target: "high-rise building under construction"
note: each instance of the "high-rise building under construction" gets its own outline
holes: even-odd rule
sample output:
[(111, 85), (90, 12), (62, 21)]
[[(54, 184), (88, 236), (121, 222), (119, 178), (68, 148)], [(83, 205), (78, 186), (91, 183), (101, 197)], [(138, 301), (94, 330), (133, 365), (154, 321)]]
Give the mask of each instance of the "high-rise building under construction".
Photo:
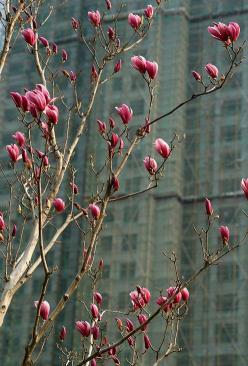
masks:
[[(204, 200), (206, 196), (211, 199), (215, 212), (220, 216), (209, 235), (210, 247), (221, 246), (218, 225), (228, 225), (231, 233), (230, 244), (238, 242), (246, 231), (247, 217), (241, 212), (247, 205), (240, 188), (241, 177), (248, 177), (247, 122), (248, 73), (246, 64), (242, 64), (233, 74), (231, 80), (218, 92), (192, 101), (152, 127), (151, 132), (136, 149), (120, 179), (120, 195), (145, 189), (149, 180), (143, 165), (144, 157), (153, 153), (153, 142), (158, 136), (170, 142), (175, 134), (186, 137), (174, 150), (165, 166), (164, 177), (160, 180), (157, 188), (139, 196), (111, 204), (108, 209), (98, 250), (98, 258), (104, 258), (104, 272), (99, 288), (102, 292), (106, 307), (125, 311), (130, 305), (129, 293), (137, 284), (150, 288), (154, 301), (160, 290), (173, 285), (173, 274), (171, 264), (162, 253), (173, 249), (177, 256), (181, 275), (187, 279), (202, 265), (201, 247), (193, 226), (201, 229), (206, 223)], [(98, 94), (87, 132), (74, 159), (82, 197), (90, 196), (95, 177), (89, 172), (89, 156), (93, 154), (100, 165), (106, 155), (106, 146), (99, 143), (100, 138), (96, 131), (96, 119), (107, 121), (110, 115), (118, 120), (113, 107), (126, 103), (131, 106), (135, 115), (130, 125), (130, 134), (136, 130), (144, 120), (148, 108), (147, 97), (144, 82), (137, 71), (130, 66), (130, 57), (136, 53), (159, 63), (158, 83), (152, 117), (160, 116), (182, 102), (198, 90), (197, 84), (190, 74), (193, 69), (203, 71), (205, 63), (214, 63), (223, 74), (228, 68), (228, 60), (225, 48), (208, 34), (207, 27), (214, 21), (228, 22), (234, 21), (240, 24), (241, 30), (240, 42), (244, 41), (248, 27), (248, 2), (244, 0), (168, 0), (160, 9), (147, 39), (123, 58), (123, 68)], [(235, 251), (196, 280), (192, 288), (188, 314), (181, 324), (178, 342), (183, 351), (164, 360), (160, 365), (215, 366), (246, 366), (248, 362), (248, 349), (246, 345), (248, 323), (246, 319), (247, 299), (247, 248), (244, 246)], [(81, 71), (78, 77), (78, 85), (83, 98), (87, 97), (90, 70), (92, 64), (91, 55), (78, 42), (70, 27), (70, 17), (81, 18), (87, 29), (87, 11), (104, 7), (103, 0), (73, 0), (61, 5), (59, 0), (53, 2), (59, 6), (53, 17), (53, 21), (47, 24), (43, 35), (68, 51), (70, 70)], [(30, 325), (34, 315), (33, 302), (39, 295), (42, 270), (38, 269), (31, 280), (17, 293), (6, 319), (0, 342), (0, 363), (5, 366), (17, 365), (22, 356), (26, 342), (31, 331)], [(18, 40), (10, 55), (3, 79), (0, 97), (2, 107), (0, 112), (1, 146), (7, 145), (16, 125), (16, 110), (10, 101), (9, 92), (31, 87), (39, 80), (33, 68), (33, 60), (27, 53), (22, 40)], [(63, 269), (54, 274), (48, 293), (51, 306), (55, 305), (77, 269), (77, 263), (82, 246), (80, 235), (75, 235), (73, 228), (69, 228), (62, 237), (62, 241), (48, 257), (50, 262)], [(82, 306), (80, 299), (88, 287), (82, 286), (61, 315), (55, 329), (57, 333), (62, 323), (68, 327), (67, 346), (72, 347), (78, 342), (79, 336), (74, 330), (74, 322), (82, 317)], [(119, 34), (127, 34), (130, 30), (127, 20), (128, 12), (141, 12), (145, 5), (143, 0), (127, 0), (119, 25)], [(39, 365), (59, 365), (56, 348), (57, 337), (51, 336)], [(160, 339), (163, 331), (158, 321), (149, 334), (154, 345)], [(67, 88), (68, 82), (62, 75), (58, 82), (64, 95), (70, 97), (71, 89)], [(121, 354), (122, 365), (128, 365), (129, 350), (128, 346)], [(152, 366), (152, 352), (139, 363), (145, 366)], [(7, 162), (6, 153), (2, 147), (1, 162)], [(114, 64), (108, 65), (110, 73)]]

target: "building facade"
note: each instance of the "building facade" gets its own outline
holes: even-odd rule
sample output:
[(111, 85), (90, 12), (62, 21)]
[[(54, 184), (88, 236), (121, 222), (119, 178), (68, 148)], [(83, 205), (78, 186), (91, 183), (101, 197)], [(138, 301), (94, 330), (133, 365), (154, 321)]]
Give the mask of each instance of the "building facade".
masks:
[[(231, 81), (219, 92), (193, 101), (153, 126), (151, 133), (139, 145), (128, 163), (126, 171), (120, 178), (120, 195), (144, 189), (148, 183), (147, 173), (142, 165), (144, 157), (153, 153), (153, 141), (160, 136), (168, 142), (177, 134), (186, 138), (176, 148), (166, 164), (164, 175), (157, 188), (137, 197), (110, 204), (98, 248), (98, 258), (104, 258), (104, 272), (99, 286), (106, 308), (124, 311), (131, 305), (128, 294), (138, 284), (150, 288), (154, 299), (159, 295), (159, 291), (173, 285), (173, 274), (171, 264), (161, 253), (171, 249), (176, 253), (183, 278), (191, 276), (202, 264), (200, 243), (193, 229), (205, 226), (204, 198), (209, 197), (219, 218), (210, 234), (210, 245), (215, 249), (220, 243), (218, 225), (228, 225), (231, 233), (230, 244), (238, 242), (246, 231), (247, 219), (242, 212), (247, 204), (240, 189), (240, 178), (248, 176), (247, 121), (248, 72), (244, 63), (234, 73)], [(130, 58), (134, 53), (157, 61), (159, 65), (158, 83), (152, 116), (156, 117), (170, 110), (198, 90), (197, 84), (191, 76), (191, 69), (202, 71), (204, 65), (210, 62), (217, 65), (221, 73), (226, 71), (228, 64), (225, 50), (219, 42), (212, 39), (206, 30), (212, 21), (237, 21), (241, 27), (241, 40), (245, 39), (248, 27), (247, 19), (248, 3), (244, 0), (220, 0), (169, 0), (161, 9), (147, 39), (138, 47), (125, 56), (122, 71), (99, 91), (86, 136), (82, 138), (79, 151), (74, 158), (75, 166), (83, 172), (78, 181), (85, 198), (90, 195), (94, 186), (94, 175), (90, 173), (89, 156), (94, 154), (97, 168), (101, 166), (107, 150), (96, 131), (96, 119), (107, 121), (110, 116), (118, 120), (113, 108), (125, 102), (133, 108), (134, 117), (130, 125), (130, 134), (136, 130), (144, 120), (148, 108), (147, 95), (142, 78), (130, 65)], [(182, 322), (178, 342), (183, 351), (165, 360), (161, 365), (244, 366), (248, 363), (246, 306), (247, 280), (246, 257), (247, 248), (244, 246), (231, 254), (218, 265), (199, 278), (191, 289), (191, 299), (188, 314)], [(46, 37), (68, 51), (70, 69), (79, 71), (78, 84), (83, 98), (87, 98), (89, 86), (89, 71), (93, 63), (87, 51), (79, 45), (70, 28), (70, 17), (86, 19), (88, 10), (102, 8), (102, 1), (74, 1), (73, 4), (59, 5), (54, 17), (56, 28), (48, 24), (43, 32)], [(5, 366), (17, 364), (31, 330), (30, 323), (34, 315), (32, 304), (39, 292), (41, 271), (38, 270), (26, 286), (17, 294), (6, 320), (3, 332), (8, 333), (0, 345), (0, 361)], [(32, 87), (37, 81), (37, 75), (31, 72), (33, 65), (22, 43), (18, 41), (11, 55), (3, 83), (5, 92), (0, 95), (1, 104), (6, 106), (0, 110), (1, 146), (7, 145), (16, 119), (16, 111), (11, 103), (7, 103), (9, 91)], [(83, 239), (70, 227), (63, 236), (62, 243), (47, 257), (51, 264), (65, 269), (57, 272), (48, 292), (51, 306), (55, 304), (74, 275)], [(68, 348), (77, 347), (80, 336), (71, 330), (75, 321), (83, 318), (82, 299), (87, 298), (88, 284), (82, 285), (67, 309), (61, 315), (55, 329), (56, 335), (63, 323), (69, 330), (67, 341)], [(128, 1), (119, 25), (119, 33), (128, 35), (130, 28), (127, 22), (128, 11), (140, 11), (144, 6), (143, 0)], [(56, 348), (57, 337), (51, 337), (39, 365), (59, 365)], [(163, 324), (159, 318), (149, 332), (153, 344), (157, 346), (163, 331)], [(71, 90), (66, 79), (61, 76), (58, 83), (66, 98), (70, 99)], [(128, 347), (123, 349), (121, 356), (122, 365), (126, 365), (131, 353)], [(154, 355), (151, 351), (139, 364), (145, 366), (152, 365)], [(109, 328), (111, 337), (116, 336), (115, 325), (110, 322)], [(18, 74), (12, 72), (19, 68), (21, 57), (25, 60)], [(2, 148), (1, 160), (7, 164), (7, 156)], [(111, 72), (114, 64), (110, 64), (107, 71)]]

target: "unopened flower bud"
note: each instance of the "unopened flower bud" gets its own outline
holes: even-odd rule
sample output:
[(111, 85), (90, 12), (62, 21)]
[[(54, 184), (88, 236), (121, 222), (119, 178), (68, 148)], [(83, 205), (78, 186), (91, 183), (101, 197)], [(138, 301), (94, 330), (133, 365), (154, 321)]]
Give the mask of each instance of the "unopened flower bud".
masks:
[(147, 334), (144, 334), (144, 341), (145, 349), (149, 349), (151, 346), (152, 345), (150, 340)]
[(190, 294), (189, 296), (189, 292), (187, 288), (184, 288), (181, 290), (182, 298), (184, 301), (188, 301)]
[(205, 206), (207, 215), (210, 216), (213, 214), (213, 210), (211, 202), (208, 198), (205, 198)]
[(99, 313), (98, 307), (94, 304), (91, 304), (91, 312), (92, 316), (94, 319), (98, 319)]
[(93, 296), (95, 301), (97, 301), (95, 302), (101, 306), (102, 304), (103, 298), (102, 300), (102, 295), (98, 292), (94, 292)]
[(16, 224), (14, 224), (12, 230), (12, 235), (11, 233), (12, 237), (16, 237), (17, 232), (17, 228)]
[(65, 326), (64, 325), (61, 329), (60, 334), (60, 340), (64, 341), (65, 338), (67, 334), (67, 331)]
[(90, 204), (89, 207), (89, 209), (93, 218), (96, 220), (99, 218), (100, 214), (100, 208), (95, 204)]

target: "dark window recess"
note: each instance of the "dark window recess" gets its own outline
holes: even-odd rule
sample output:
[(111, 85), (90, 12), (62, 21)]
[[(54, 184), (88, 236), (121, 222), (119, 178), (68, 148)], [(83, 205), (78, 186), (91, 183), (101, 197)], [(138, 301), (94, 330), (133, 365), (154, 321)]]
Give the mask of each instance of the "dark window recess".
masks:
[(231, 294), (218, 294), (216, 298), (216, 310), (221, 312), (236, 311), (238, 308), (238, 298), (234, 296)]
[(114, 221), (114, 217), (113, 212), (107, 210), (105, 220), (105, 222), (113, 222)]
[(225, 100), (222, 105), (221, 107), (220, 116), (224, 116), (229, 118), (240, 114), (241, 106), (241, 100), (239, 99), (231, 99), (229, 100)]
[(222, 323), (217, 323), (215, 326), (215, 335), (216, 343), (228, 343), (237, 342), (238, 334), (238, 327), (237, 323), (228, 323), (220, 322)]
[(122, 249), (123, 251), (136, 250), (137, 248), (138, 238), (137, 234), (127, 234), (122, 237), (122, 244), (121, 242)]
[(101, 248), (105, 251), (110, 252), (112, 250), (112, 246), (113, 242), (112, 236), (106, 236), (101, 238)]
[(110, 278), (110, 265), (108, 264), (104, 264), (102, 273), (102, 277), (103, 279), (107, 279)]
[(230, 262), (226, 263), (223, 263), (217, 267), (217, 280), (221, 282), (226, 281), (230, 282), (235, 281), (237, 281), (239, 277), (239, 267), (236, 263)]
[(230, 355), (224, 354), (226, 355), (216, 355), (215, 360), (214, 366), (237, 366), (237, 356), (232, 354)]
[(124, 208), (124, 222), (136, 222), (138, 219), (138, 215), (139, 211), (137, 206), (128, 206)]
[(221, 128), (221, 131), (222, 141), (226, 142), (235, 141), (233, 140), (239, 141), (241, 138), (241, 132), (240, 128), (236, 125), (226, 125)]
[(127, 292), (120, 292), (118, 298), (118, 308), (121, 310), (125, 310), (123, 309), (127, 310), (130, 304), (129, 296), (128, 296)]
[(127, 262), (125, 263), (121, 263), (120, 268), (120, 277), (121, 279), (125, 278), (127, 279), (131, 279), (135, 277), (136, 265), (136, 263), (134, 262)]

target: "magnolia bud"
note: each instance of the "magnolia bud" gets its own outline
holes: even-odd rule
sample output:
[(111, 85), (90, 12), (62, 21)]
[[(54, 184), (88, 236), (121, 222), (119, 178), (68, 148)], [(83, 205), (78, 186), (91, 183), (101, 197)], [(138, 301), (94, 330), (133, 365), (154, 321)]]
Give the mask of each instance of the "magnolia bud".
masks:
[(96, 319), (97, 319), (99, 315), (99, 311), (97, 306), (95, 304), (91, 304), (91, 313), (93, 318)]
[(13, 225), (12, 234), (11, 233), (12, 237), (16, 237), (17, 229), (17, 228), (16, 224)]
[(102, 300), (102, 295), (98, 292), (94, 292), (93, 295), (94, 299), (98, 305), (99, 303), (100, 307), (102, 304), (103, 298)]
[(61, 329), (60, 334), (60, 340), (64, 341), (65, 338), (67, 334), (67, 331), (65, 326), (64, 325)]

